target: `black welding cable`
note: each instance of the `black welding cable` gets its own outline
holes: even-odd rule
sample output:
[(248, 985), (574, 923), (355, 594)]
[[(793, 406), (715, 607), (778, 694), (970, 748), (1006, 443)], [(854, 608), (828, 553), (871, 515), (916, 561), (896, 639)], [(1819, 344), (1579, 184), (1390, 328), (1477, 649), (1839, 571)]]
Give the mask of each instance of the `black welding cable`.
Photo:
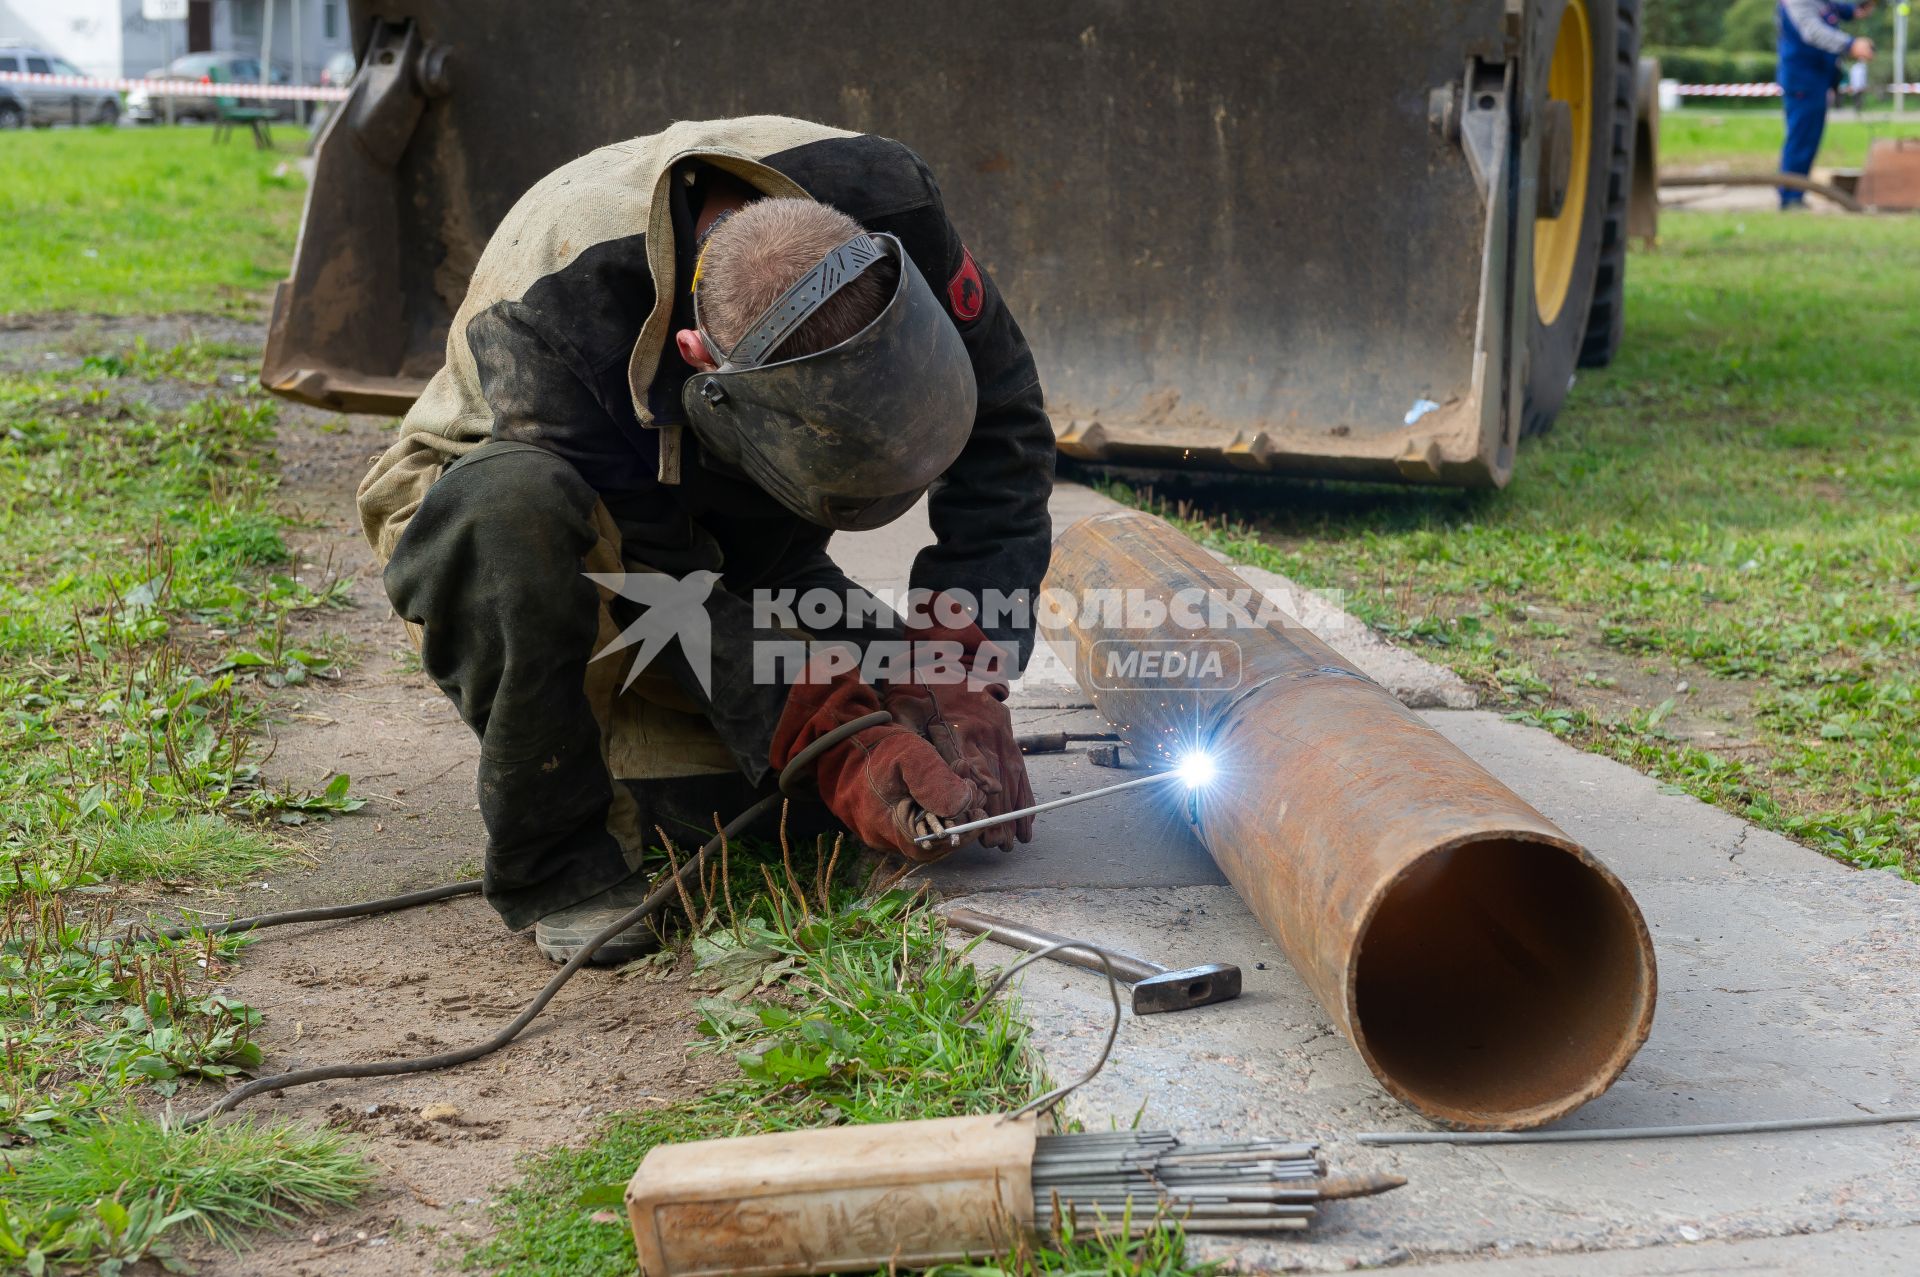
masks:
[[(401, 1075), (439, 1070), (471, 1062), (508, 1045), (545, 1007), (560, 989), (607, 941), (646, 920), (678, 896), (683, 881), (703, 865), (710, 852), (773, 809), (811, 772), (812, 764), (822, 752), (865, 728), (893, 722), (891, 715), (881, 710), (840, 726), (807, 745), (779, 774), (780, 791), (762, 798), (740, 813), (636, 906), (591, 938), (548, 982), (509, 1025), (490, 1038), (464, 1048), (423, 1057), (320, 1066), (257, 1079), (240, 1086), (180, 1123), (184, 1128), (198, 1125), (256, 1096), (322, 1081)], [(381, 901), (340, 907), (363, 912), (387, 912), (374, 906), (391, 904)], [(452, 889), (465, 884), (450, 884), (415, 896), (444, 892), (440, 898), (459, 893)]]
[[(157, 930), (138, 929), (121, 938), (121, 942), (161, 939), (176, 941), (199, 935), (224, 935), (283, 925), (355, 918), (393, 912), (479, 892), (483, 884), (479, 878), (452, 882), (403, 894), (352, 903), (290, 910), (230, 919), (219, 923), (186, 925)], [(1117, 740), (1117, 734), (1061, 732), (1016, 737), (1016, 744), (1027, 754), (1065, 752), (1069, 742), (1089, 742)]]
[(1358, 1143), (1375, 1146), (1427, 1144), (1468, 1145), (1494, 1145), (1593, 1142), (1755, 1134), (1896, 1124), (1920, 1121), (1920, 1112), (1909, 1111), (1880, 1114), (1855, 1114), (1823, 1118), (1776, 1119), (1739, 1122), (1640, 1127), (1508, 1132), (1480, 1131), (1371, 1132), (1356, 1134)]
[(480, 892), (481, 879), (469, 879), (384, 898), (354, 903), (289, 910), (233, 919), (214, 924), (183, 926), (149, 932), (142, 930), (129, 933), (127, 940), (161, 939), (179, 940), (198, 935), (223, 935), (282, 925), (359, 917), (401, 910), (460, 896)]

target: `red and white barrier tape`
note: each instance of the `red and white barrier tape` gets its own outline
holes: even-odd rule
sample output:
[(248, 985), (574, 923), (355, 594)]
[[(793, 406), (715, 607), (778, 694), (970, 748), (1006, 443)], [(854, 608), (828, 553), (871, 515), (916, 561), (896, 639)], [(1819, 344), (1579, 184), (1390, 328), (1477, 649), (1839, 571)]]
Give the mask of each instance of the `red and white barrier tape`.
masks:
[[(1677, 92), (1682, 96), (1719, 97), (1778, 97), (1782, 91), (1778, 83), (1690, 84), (1677, 85)], [(1907, 84), (1903, 86), (1873, 86), (1876, 92), (1892, 92), (1899, 91), (1911, 94), (1920, 93), (1920, 84)]]
[[(60, 88), (82, 88), (172, 96), (324, 101), (342, 101), (350, 94), (347, 87), (264, 85), (253, 83), (95, 77), (0, 71), (0, 81)], [(1778, 97), (1782, 89), (1775, 83), (1677, 84), (1680, 96), (1713, 97)], [(1920, 94), (1920, 82), (1898, 87), (1905, 93)], [(1877, 91), (1895, 92), (1895, 86), (1875, 87)]]
[(262, 85), (253, 83), (95, 77), (0, 71), (0, 81), (56, 88), (76, 88), (131, 92), (138, 91), (163, 96), (330, 101), (344, 100), (350, 91), (345, 87)]
[(1782, 88), (1776, 83), (1694, 84), (1678, 84), (1678, 93), (1682, 96), (1723, 97), (1766, 97), (1779, 96)]

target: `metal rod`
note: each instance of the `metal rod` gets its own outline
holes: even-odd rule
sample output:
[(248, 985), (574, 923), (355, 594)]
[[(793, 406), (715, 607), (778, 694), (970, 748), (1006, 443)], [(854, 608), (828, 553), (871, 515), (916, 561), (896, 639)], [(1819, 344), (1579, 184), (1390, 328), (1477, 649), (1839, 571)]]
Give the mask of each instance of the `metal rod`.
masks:
[(1316, 1198), (1311, 1196), (1283, 1199), (1256, 1199), (1236, 1201), (1161, 1197), (1149, 1191), (1141, 1193), (1106, 1192), (1070, 1194), (1058, 1193), (1036, 1193), (1035, 1197), (1078, 1207), (1118, 1205), (1148, 1206), (1179, 1211), (1184, 1214), (1262, 1215), (1276, 1213), (1310, 1213)]
[(1744, 1122), (1620, 1128), (1543, 1131), (1449, 1131), (1361, 1133), (1355, 1137), (1361, 1143), (1374, 1146), (1425, 1144), (1520, 1144), (1611, 1141), (1754, 1134), (1920, 1122), (1920, 1110), (1880, 1114), (1859, 1114), (1822, 1118), (1785, 1119)]
[[(1214, 1233), (1245, 1233), (1307, 1230), (1310, 1226), (1310, 1220), (1303, 1218), (1266, 1220), (1202, 1221), (1181, 1224), (1186, 1234)], [(1104, 1222), (1080, 1220), (1075, 1222), (1076, 1231), (1099, 1237), (1121, 1236), (1122, 1231), (1117, 1220)], [(1160, 1230), (1161, 1225), (1150, 1221), (1135, 1220), (1126, 1235), (1134, 1238), (1143, 1237)]]
[(1369, 1195), (1403, 1185), (1399, 1176), (1347, 1175), (1326, 1178), (1317, 1142), (1270, 1139), (1186, 1145), (1168, 1132), (1127, 1131), (1038, 1136), (1030, 1176), (1034, 1218), (1100, 1235), (1139, 1237), (1176, 1226), (1190, 1233), (1250, 1233), (1307, 1228), (1322, 1200)]
[(926, 843), (948, 838), (1035, 814), (1079, 803), (1135, 787), (1180, 778), (1180, 773), (1173, 771), (1155, 773), (1097, 789), (1035, 804), (1031, 806), (974, 821), (948, 826), (944, 830), (915, 837), (915, 843)]

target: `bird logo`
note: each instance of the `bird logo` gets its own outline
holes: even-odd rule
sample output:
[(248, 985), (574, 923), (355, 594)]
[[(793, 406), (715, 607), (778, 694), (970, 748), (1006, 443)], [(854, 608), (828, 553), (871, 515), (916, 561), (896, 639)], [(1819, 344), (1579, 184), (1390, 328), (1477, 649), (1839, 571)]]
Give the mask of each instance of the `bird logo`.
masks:
[(672, 639), (676, 638), (704, 694), (711, 698), (712, 626), (705, 604), (721, 574), (708, 570), (697, 570), (679, 579), (664, 573), (583, 573), (593, 582), (645, 607), (646, 611), (591, 659), (598, 660), (638, 644), (639, 648), (621, 688), (624, 693)]

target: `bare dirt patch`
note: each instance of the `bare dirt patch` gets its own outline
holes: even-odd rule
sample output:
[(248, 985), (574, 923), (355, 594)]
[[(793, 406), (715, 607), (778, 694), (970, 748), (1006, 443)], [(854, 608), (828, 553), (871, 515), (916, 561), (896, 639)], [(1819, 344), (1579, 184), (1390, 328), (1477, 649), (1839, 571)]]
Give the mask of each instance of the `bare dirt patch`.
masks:
[(1535, 607), (1537, 618), (1568, 630), (1562, 637), (1541, 637), (1516, 629), (1504, 634), (1501, 641), (1553, 689), (1553, 703), (1585, 711), (1599, 721), (1613, 721), (1671, 700), (1673, 705), (1659, 724), (1671, 736), (1706, 751), (1740, 755), (1757, 747), (1753, 737), (1759, 731), (1754, 699), (1761, 686), (1753, 680), (1720, 678), (1696, 666), (1682, 666), (1662, 655), (1628, 653), (1606, 643), (1594, 618), (1563, 609)]
[[(452, 1071), (311, 1087), (255, 1101), (241, 1112), (346, 1128), (362, 1138), (380, 1176), (356, 1209), (265, 1237), (240, 1256), (209, 1248), (195, 1257), (203, 1273), (427, 1273), (453, 1265), (466, 1245), (486, 1235), (491, 1191), (513, 1177), (518, 1155), (587, 1137), (600, 1113), (696, 1096), (732, 1067), (727, 1061), (687, 1055), (697, 1019), (682, 979), (627, 979), (590, 969), (577, 976), (520, 1040), (493, 1057)], [(286, 407), (280, 431), (285, 497), (304, 525), (289, 541), (301, 579), (313, 585), (329, 574), (352, 580), (353, 609), (310, 617), (299, 642), (329, 641), (345, 650), (339, 676), (314, 681), (279, 699), (266, 775), (270, 783), (312, 787), (345, 770), (369, 805), (358, 814), (289, 831), (297, 852), (262, 883), (154, 901), (228, 915), (379, 896), (477, 874), (484, 836), (473, 800), (475, 741), (443, 695), (415, 668), (401, 624), (392, 615), (354, 512), (353, 492), (369, 461), (390, 438), (391, 423)], [(245, 952), (224, 989), (263, 1012), (264, 1071), (435, 1053), (485, 1038), (501, 1029), (552, 973), (525, 934), (510, 935), (484, 902), (468, 897), (399, 914), (267, 932)]]
[(263, 321), (227, 316), (182, 313), (166, 315), (100, 315), (66, 314), (0, 316), (0, 370), (20, 372), (78, 368), (85, 356), (140, 339), (156, 349), (198, 341), (223, 344), (258, 344), (263, 338)]
[[(281, 1273), (344, 1274), (428, 1273), (455, 1264), (464, 1248), (488, 1234), (491, 1194), (514, 1176), (519, 1155), (588, 1137), (604, 1112), (694, 1098), (731, 1070), (730, 1061), (687, 1054), (698, 1018), (683, 980), (626, 979), (590, 968), (575, 978), (519, 1040), (498, 1054), (459, 1069), (398, 1078), (322, 1084), (259, 1100), (242, 1111), (273, 1119), (291, 1118), (354, 1132), (374, 1162), (379, 1178), (355, 1209), (304, 1223), (286, 1234), (261, 1236), (240, 1256), (208, 1249), (195, 1257), (203, 1274)], [(485, 1038), (503, 1027), (552, 972), (523, 937), (509, 935), (484, 903), (468, 898), (389, 917), (290, 929), (258, 941), (225, 988), (264, 1012), (261, 1040), (268, 1071), (434, 1053)]]

